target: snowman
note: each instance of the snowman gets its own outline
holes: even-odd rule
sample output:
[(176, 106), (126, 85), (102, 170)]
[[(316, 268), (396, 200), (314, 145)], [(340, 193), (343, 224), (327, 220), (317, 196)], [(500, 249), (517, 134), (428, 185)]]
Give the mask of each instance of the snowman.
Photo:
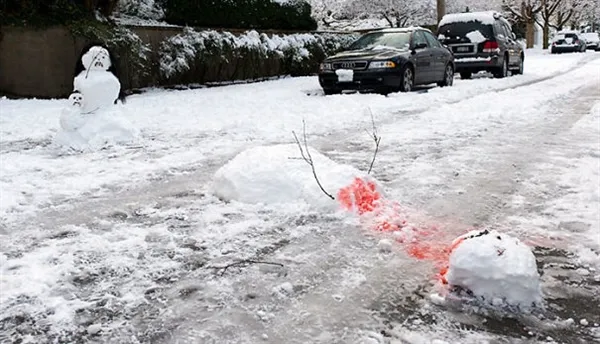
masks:
[(88, 49), (84, 50), (76, 67), (76, 75), (73, 82), (74, 90), (69, 97), (67, 106), (63, 109), (60, 120), (60, 130), (55, 140), (61, 145), (76, 151), (83, 151), (100, 149), (114, 143), (124, 143), (131, 142), (137, 135), (137, 130), (133, 128), (120, 111), (120, 106), (115, 105), (120, 96), (121, 84), (115, 73), (116, 68), (110, 53), (105, 47), (98, 45), (93, 45)]

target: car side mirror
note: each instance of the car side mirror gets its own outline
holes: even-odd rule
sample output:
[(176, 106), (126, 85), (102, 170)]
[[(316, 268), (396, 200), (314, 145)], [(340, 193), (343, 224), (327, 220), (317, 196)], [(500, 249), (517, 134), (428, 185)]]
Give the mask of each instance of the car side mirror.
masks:
[(427, 44), (425, 43), (419, 43), (415, 45), (414, 50), (420, 49), (424, 49), (427, 48)]

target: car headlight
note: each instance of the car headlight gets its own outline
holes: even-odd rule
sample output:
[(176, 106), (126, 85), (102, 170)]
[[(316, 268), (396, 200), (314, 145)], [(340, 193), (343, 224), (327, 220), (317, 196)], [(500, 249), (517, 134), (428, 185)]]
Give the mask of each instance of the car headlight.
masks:
[(320, 66), (320, 70), (323, 71), (328, 70), (332, 70), (333, 68), (332, 69), (332, 64), (330, 63), (321, 63)]
[(392, 61), (374, 61), (370, 63), (368, 68), (371, 69), (377, 69), (394, 68), (396, 67), (396, 63)]

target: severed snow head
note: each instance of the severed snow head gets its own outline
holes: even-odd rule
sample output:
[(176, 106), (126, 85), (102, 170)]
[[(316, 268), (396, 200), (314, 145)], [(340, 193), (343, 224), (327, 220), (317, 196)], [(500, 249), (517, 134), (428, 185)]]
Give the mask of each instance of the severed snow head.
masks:
[(70, 95), (68, 99), (70, 105), (76, 107), (82, 107), (83, 105), (84, 97), (83, 99), (83, 94), (77, 91), (76, 91), (71, 94)]
[(89, 70), (94, 70), (107, 71), (111, 67), (112, 63), (109, 52), (106, 48), (99, 46), (92, 46), (81, 58), (84, 69)]

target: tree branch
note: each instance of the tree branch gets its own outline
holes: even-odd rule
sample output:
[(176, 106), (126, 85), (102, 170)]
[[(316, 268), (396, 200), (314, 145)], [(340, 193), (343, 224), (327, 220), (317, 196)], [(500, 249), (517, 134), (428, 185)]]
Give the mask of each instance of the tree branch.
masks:
[(372, 112), (369, 107), (369, 112), (371, 117), (372, 125), (372, 133), (368, 133), (374, 141), (375, 143), (375, 149), (372, 160), (369, 167), (367, 175), (368, 174), (370, 174), (374, 165), (375, 160), (378, 152), (380, 143), (381, 141), (381, 137), (377, 135), (377, 132)]
[(243, 265), (258, 264), (273, 265), (277, 266), (284, 267), (284, 265), (280, 263), (271, 262), (255, 260), (246, 259), (235, 262), (234, 262), (224, 266), (211, 266), (207, 267), (210, 268), (218, 270), (222, 270), (219, 276), (223, 276), (227, 270), (228, 269), (234, 267)]
[(306, 125), (303, 119), (303, 131), (304, 149), (306, 149), (306, 156), (301, 144), (295, 132), (293, 130), (292, 132), (294, 136), (296, 142), (300, 150), (302, 158), (311, 166), (312, 172), (315, 179), (319, 187), (323, 193), (333, 200), (336, 198), (333, 196), (324, 189), (317, 175), (313, 160), (309, 150), (307, 142), (306, 129)]
[(387, 16), (385, 12), (381, 12), (381, 14), (385, 20), (389, 23), (390, 27), (394, 27), (392, 20)]

